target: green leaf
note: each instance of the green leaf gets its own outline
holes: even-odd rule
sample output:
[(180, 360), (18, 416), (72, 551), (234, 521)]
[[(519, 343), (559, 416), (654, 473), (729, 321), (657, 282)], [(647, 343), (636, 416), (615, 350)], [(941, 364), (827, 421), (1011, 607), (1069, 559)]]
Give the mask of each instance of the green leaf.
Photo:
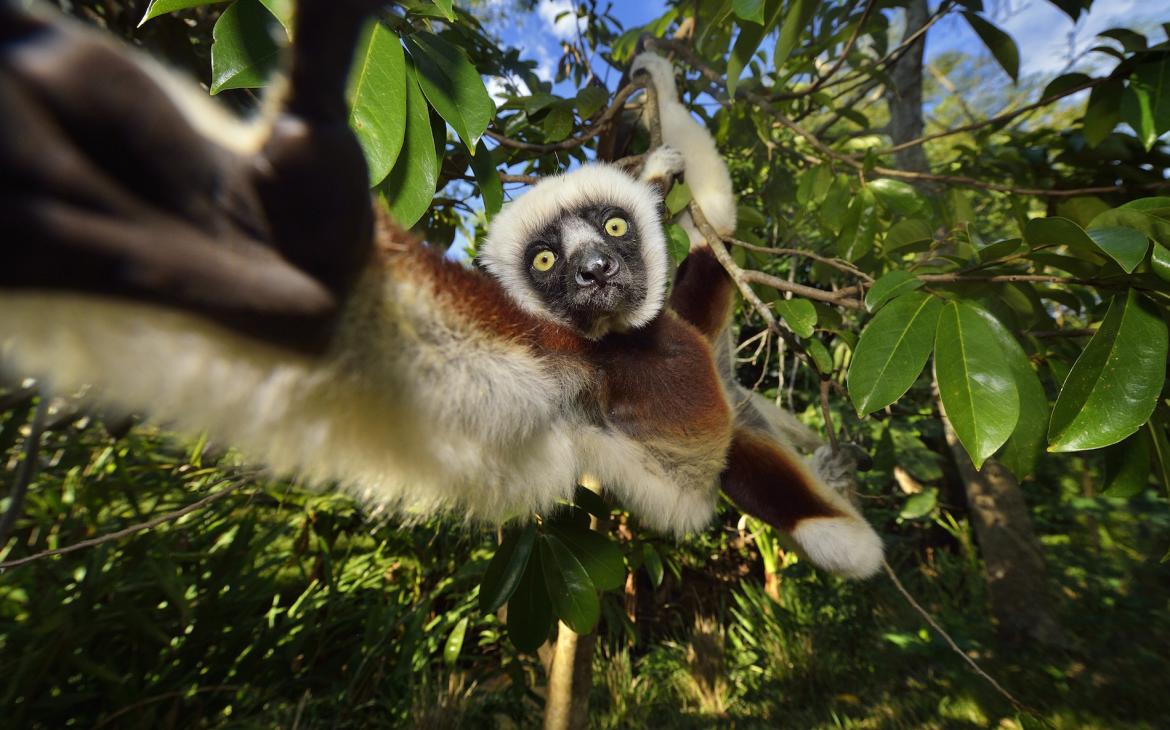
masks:
[(1049, 427), (1049, 451), (1062, 452), (1099, 448), (1119, 442), (1133, 433), (1148, 420), (1156, 405), (1165, 377), (1168, 337), (1166, 324), (1155, 309), (1132, 290), (1115, 297), (1101, 325), (1078, 358), (1065, 381), (1053, 410)]
[(890, 212), (903, 216), (911, 216), (920, 212), (926, 205), (925, 201), (914, 187), (902, 181), (888, 178), (881, 178), (869, 182), (866, 187), (873, 192), (879, 202)]
[(291, 39), (293, 30), (293, 24), (295, 9), (294, 4), (294, 0), (259, 0), (269, 11), (274, 16)]
[(471, 159), (471, 165), (484, 202), (486, 218), (490, 222), (502, 207), (504, 194), (498, 170), (495, 164), (492, 153), (481, 139), (477, 144), (477, 152)]
[(577, 112), (583, 121), (592, 117), (606, 105), (609, 99), (608, 91), (604, 88), (596, 86), (587, 86), (578, 92), (575, 98)]
[(778, 37), (772, 62), (778, 67), (782, 66), (789, 58), (797, 43), (802, 33), (810, 31), (810, 22), (815, 14), (819, 4), (818, 0), (791, 0), (788, 11), (785, 15)]
[(655, 548), (649, 543), (644, 543), (642, 547), (643, 559), (643, 564), (651, 581), (651, 584), (656, 588), (660, 586), (664, 577), (664, 567), (660, 556)]
[(407, 118), (404, 143), (393, 168), (383, 183), (378, 188), (380, 195), (384, 198), (395, 221), (403, 227), (413, 226), (429, 208), (435, 192), (438, 176), (438, 158), (430, 120), (430, 112), (413, 67), (408, 64), (406, 86), (406, 110)]
[(1141, 429), (1119, 444), (1112, 447), (1105, 451), (1105, 468), (1106, 486), (1102, 496), (1117, 498), (1131, 498), (1141, 493), (1148, 483), (1151, 472), (1150, 443), (1148, 433)]
[(668, 251), (676, 265), (681, 263), (686, 258), (689, 253), (690, 247), (690, 241), (687, 232), (679, 224), (671, 223), (666, 227)]
[(1076, 88), (1092, 81), (1091, 77), (1083, 73), (1076, 72), (1065, 74), (1057, 77), (1046, 86), (1040, 97), (1041, 100), (1056, 97), (1072, 89)]
[(935, 370), (941, 402), (957, 436), (977, 469), (1006, 442), (1016, 428), (1020, 413), (1020, 401), (1013, 373), (1000, 347), (996, 334), (984, 319), (977, 308), (966, 302), (950, 301), (943, 309), (938, 321), (935, 348)]
[(980, 16), (969, 12), (964, 12), (963, 16), (991, 53), (995, 60), (1014, 82), (1018, 82), (1019, 64), (1019, 51), (1017, 45), (1010, 36), (988, 21)]
[(805, 344), (805, 349), (817, 371), (823, 375), (828, 375), (832, 373), (833, 369), (833, 360), (825, 345), (818, 339), (809, 339)]
[(1020, 480), (1032, 474), (1037, 460), (1043, 450), (1050, 410), (1047, 395), (1027, 355), (1016, 338), (999, 319), (983, 308), (969, 302), (965, 304), (980, 315), (991, 330), (1012, 374), (1019, 398), (1019, 418), (1014, 430), (996, 458)]
[(769, 22), (765, 25), (755, 23), (741, 24), (739, 34), (728, 58), (726, 82), (729, 96), (733, 98), (741, 75), (755, 53), (764, 37), (771, 29), (783, 4), (780, 0), (767, 0), (765, 12)]
[(1170, 65), (1170, 61), (1144, 64), (1137, 67), (1123, 95), (1120, 107), (1121, 119), (1132, 127), (1147, 150), (1152, 148), (1158, 137), (1170, 129)]
[(428, 101), (470, 149), (474, 150), (479, 139), (494, 115), (495, 107), (478, 72), (461, 49), (428, 32), (417, 31), (407, 36), (408, 46), (417, 69), (420, 86)]
[(1146, 431), (1150, 438), (1151, 452), (1157, 464), (1157, 477), (1165, 489), (1168, 496), (1170, 496), (1170, 440), (1167, 436), (1167, 427), (1160, 415), (1156, 414), (1146, 425)]
[(456, 17), (453, 5), (453, 0), (432, 0), (435, 7), (439, 9), (445, 19), (449, 21), (454, 21)]
[(608, 517), (610, 513), (610, 507), (600, 495), (582, 486), (578, 485), (574, 490), (573, 501), (574, 505), (584, 510), (590, 514), (600, 519), (604, 519)]
[(850, 262), (857, 261), (872, 250), (876, 234), (877, 218), (875, 194), (865, 187), (854, 199), (846, 213), (845, 222), (837, 241), (837, 249), (838, 255)]
[(895, 270), (884, 275), (874, 282), (867, 292), (865, 298), (865, 306), (870, 313), (878, 310), (887, 301), (921, 287), (923, 282), (909, 271)]
[(884, 248), (888, 253), (918, 243), (931, 241), (933, 237), (932, 227), (925, 221), (918, 219), (907, 219), (894, 224), (886, 234)]
[(1124, 227), (1134, 229), (1142, 232), (1155, 241), (1165, 246), (1170, 245), (1170, 221), (1156, 215), (1157, 208), (1144, 208), (1141, 204), (1158, 199), (1143, 199), (1111, 210), (1107, 210), (1097, 215), (1090, 224), (1090, 228)]
[(863, 330), (850, 365), (847, 380), (849, 394), (859, 416), (881, 409), (896, 401), (912, 386), (924, 367), (932, 349), (941, 306), (940, 300), (921, 292), (913, 292), (892, 300), (878, 312)]
[(1092, 88), (1083, 119), (1083, 133), (1087, 144), (1092, 147), (1096, 147), (1110, 134), (1120, 121), (1121, 117), (1120, 110), (1124, 88), (1120, 79), (1113, 79)]
[(568, 137), (573, 128), (574, 120), (571, 102), (564, 101), (551, 106), (541, 122), (540, 127), (544, 134), (545, 142), (558, 142)]
[(564, 543), (583, 566), (594, 586), (600, 590), (614, 590), (624, 584), (626, 569), (620, 548), (615, 542), (604, 535), (591, 529), (564, 525), (548, 526), (548, 532), (554, 535)]
[(1170, 282), (1170, 249), (1158, 243), (1155, 243), (1151, 255), (1151, 269), (1158, 277), (1167, 282)]
[(764, 24), (764, 4), (763, 0), (732, 0), (731, 5), (734, 12), (737, 17), (743, 20), (756, 23), (760, 25)]
[(920, 518), (929, 515), (935, 508), (937, 504), (938, 489), (931, 487), (918, 494), (913, 495), (906, 500), (898, 516), (904, 520), (911, 520)]
[(507, 619), (507, 628), (509, 636), (518, 650), (522, 652), (533, 652), (547, 640), (554, 620), (553, 609), (545, 586), (540, 554), (536, 551), (528, 563), (519, 585), (508, 602)]
[(1062, 217), (1054, 216), (1029, 220), (1025, 226), (1024, 237), (1028, 244), (1034, 247), (1043, 245), (1056, 246), (1064, 245), (1076, 251), (1090, 251), (1097, 250), (1097, 245), (1081, 227), (1073, 221)]
[(774, 307), (789, 326), (800, 338), (808, 338), (812, 336), (818, 319), (816, 310), (812, 302), (805, 299), (795, 298), (790, 300), (778, 299), (773, 302)]
[(665, 199), (665, 204), (670, 216), (674, 216), (681, 211), (688, 205), (692, 198), (691, 188), (684, 182), (680, 181), (676, 181), (672, 186)]
[(153, 18), (179, 10), (225, 2), (227, 0), (153, 0), (137, 26), (140, 27)]
[(510, 530), (501, 542), (487, 568), (480, 586), (479, 608), (486, 613), (493, 612), (509, 600), (519, 585), (530, 558), (536, 535), (536, 525), (530, 521), (523, 530)]
[(1149, 240), (1145, 234), (1132, 228), (1120, 227), (1090, 228), (1086, 233), (1098, 247), (1117, 262), (1126, 273), (1131, 273), (1144, 259), (1149, 247)]
[(469, 617), (464, 616), (456, 625), (449, 635), (445, 643), (443, 653), (443, 660), (446, 665), (452, 666), (456, 663), (462, 648), (464, 642), (466, 631), (469, 621)]
[(583, 566), (570, 549), (556, 536), (545, 533), (540, 540), (540, 561), (549, 598), (556, 616), (578, 634), (586, 634), (592, 631), (600, 615), (600, 606), (597, 590)]
[(1010, 238), (989, 244), (978, 249), (978, 255), (980, 262), (985, 263), (998, 260), (1018, 253), (1024, 246), (1021, 238)]
[(210, 90), (213, 95), (228, 89), (262, 87), (278, 66), (281, 48), (273, 37), (277, 21), (259, 0), (239, 0), (226, 9), (212, 29), (213, 42), (211, 52), (212, 76)]
[(391, 171), (403, 145), (406, 127), (406, 64), (402, 46), (397, 36), (376, 21), (370, 21), (357, 45), (357, 51), (350, 75), (348, 89), (350, 104), (349, 121), (365, 154), (369, 170), (371, 187), (383, 181)]

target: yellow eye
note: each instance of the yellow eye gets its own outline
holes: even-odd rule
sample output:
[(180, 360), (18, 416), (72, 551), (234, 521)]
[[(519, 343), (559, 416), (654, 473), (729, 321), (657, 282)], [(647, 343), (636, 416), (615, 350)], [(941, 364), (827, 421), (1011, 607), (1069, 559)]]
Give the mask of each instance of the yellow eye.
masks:
[(626, 220), (620, 217), (614, 217), (607, 220), (604, 225), (605, 230), (608, 235), (615, 237), (623, 236), (628, 230), (628, 224)]
[(538, 271), (543, 272), (547, 272), (552, 268), (556, 261), (556, 255), (551, 251), (546, 250), (538, 252), (532, 261), (532, 267)]

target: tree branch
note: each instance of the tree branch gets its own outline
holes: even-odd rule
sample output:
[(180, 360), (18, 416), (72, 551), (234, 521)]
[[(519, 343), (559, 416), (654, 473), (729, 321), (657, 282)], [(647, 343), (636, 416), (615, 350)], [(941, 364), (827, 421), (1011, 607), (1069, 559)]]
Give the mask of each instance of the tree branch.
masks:
[(643, 85), (638, 82), (631, 82), (619, 91), (601, 116), (581, 134), (553, 143), (533, 143), (513, 139), (490, 129), (484, 134), (502, 146), (531, 152), (544, 153), (573, 149), (586, 143), (601, 133), (621, 110), (626, 100)]

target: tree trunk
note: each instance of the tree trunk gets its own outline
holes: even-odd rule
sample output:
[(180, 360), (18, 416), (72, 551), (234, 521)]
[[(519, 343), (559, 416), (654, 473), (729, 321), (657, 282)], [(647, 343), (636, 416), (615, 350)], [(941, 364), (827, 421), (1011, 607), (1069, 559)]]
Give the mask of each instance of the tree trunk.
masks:
[[(955, 434), (939, 401), (947, 441), (960, 475), (983, 559), (993, 615), (1001, 631), (1008, 635), (1023, 636), (1045, 643), (1063, 643), (1062, 633), (1054, 615), (1051, 597), (1047, 590), (1047, 572), (1040, 544), (1035, 535), (1027, 506), (1015, 477), (993, 459), (987, 459), (981, 471), (976, 469)], [(886, 93), (890, 110), (889, 134), (896, 145), (921, 137), (925, 126), (923, 112), (923, 62), (925, 32), (894, 65), (891, 71), (892, 86)], [(896, 166), (907, 171), (929, 172), (929, 162), (923, 146), (917, 145), (895, 153)], [(911, 0), (907, 6), (904, 39), (923, 28), (929, 16), (927, 0)]]

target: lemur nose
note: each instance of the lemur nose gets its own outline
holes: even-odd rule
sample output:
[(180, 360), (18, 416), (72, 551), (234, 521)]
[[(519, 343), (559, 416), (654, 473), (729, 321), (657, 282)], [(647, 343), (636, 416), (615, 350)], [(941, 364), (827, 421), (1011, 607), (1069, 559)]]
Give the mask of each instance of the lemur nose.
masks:
[(594, 253), (587, 256), (577, 269), (575, 277), (577, 284), (581, 286), (604, 285), (619, 272), (620, 265), (618, 259), (603, 253)]

